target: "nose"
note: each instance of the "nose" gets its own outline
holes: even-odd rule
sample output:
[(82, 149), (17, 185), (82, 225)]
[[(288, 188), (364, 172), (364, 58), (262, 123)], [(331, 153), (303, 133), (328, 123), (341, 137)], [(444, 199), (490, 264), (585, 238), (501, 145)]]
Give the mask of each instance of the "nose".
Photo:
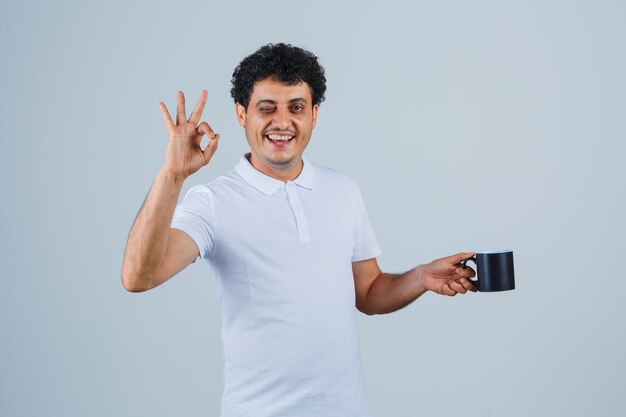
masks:
[(282, 130), (286, 129), (291, 127), (292, 125), (291, 115), (288, 108), (278, 108), (274, 115), (273, 125), (277, 127)]

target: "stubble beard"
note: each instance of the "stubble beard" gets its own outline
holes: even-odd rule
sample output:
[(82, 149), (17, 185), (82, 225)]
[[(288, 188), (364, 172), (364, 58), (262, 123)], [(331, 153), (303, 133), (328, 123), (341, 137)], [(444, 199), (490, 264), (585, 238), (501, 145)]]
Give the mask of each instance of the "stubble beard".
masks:
[[(255, 158), (261, 161), (266, 165), (277, 171), (286, 171), (294, 167), (299, 162), (301, 158), (301, 154), (295, 154), (291, 156), (284, 159), (275, 159), (265, 153), (265, 138), (263, 138), (260, 147), (256, 149), (256, 153)], [(251, 145), (251, 152), (255, 150)], [(252, 145), (252, 143), (248, 140), (249, 144)], [(291, 140), (297, 140), (295, 138)]]
[(273, 159), (264, 155), (261, 155), (262, 160), (269, 166), (276, 170), (285, 171), (293, 167), (299, 160), (297, 154), (291, 157), (283, 160), (279, 160)]

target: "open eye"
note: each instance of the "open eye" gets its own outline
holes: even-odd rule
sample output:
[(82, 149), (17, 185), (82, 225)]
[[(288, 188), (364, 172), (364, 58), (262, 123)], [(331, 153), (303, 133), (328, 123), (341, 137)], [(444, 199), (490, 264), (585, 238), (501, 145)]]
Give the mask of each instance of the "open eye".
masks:
[(300, 104), (294, 104), (291, 109), (292, 109), (292, 111), (296, 112), (300, 112), (303, 108), (304, 107)]

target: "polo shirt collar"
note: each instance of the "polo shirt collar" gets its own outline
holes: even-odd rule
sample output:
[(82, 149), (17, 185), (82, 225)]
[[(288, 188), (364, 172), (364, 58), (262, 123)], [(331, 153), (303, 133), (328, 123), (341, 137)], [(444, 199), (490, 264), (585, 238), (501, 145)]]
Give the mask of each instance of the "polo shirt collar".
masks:
[[(255, 188), (268, 196), (273, 194), (281, 188), (285, 186), (285, 182), (269, 176), (257, 170), (249, 161), (250, 153), (246, 153), (241, 158), (234, 170), (247, 182)], [(314, 189), (315, 183), (315, 174), (314, 167), (306, 158), (302, 157), (303, 163), (303, 169), (297, 178), (292, 181), (297, 185), (310, 190)]]

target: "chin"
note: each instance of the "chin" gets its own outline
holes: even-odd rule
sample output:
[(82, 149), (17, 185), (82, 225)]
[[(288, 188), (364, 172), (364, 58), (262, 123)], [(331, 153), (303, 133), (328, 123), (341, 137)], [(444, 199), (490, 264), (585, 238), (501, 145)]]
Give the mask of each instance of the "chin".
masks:
[(297, 156), (292, 156), (279, 159), (268, 158), (264, 158), (266, 163), (276, 169), (283, 169), (291, 167), (296, 161), (297, 163)]

